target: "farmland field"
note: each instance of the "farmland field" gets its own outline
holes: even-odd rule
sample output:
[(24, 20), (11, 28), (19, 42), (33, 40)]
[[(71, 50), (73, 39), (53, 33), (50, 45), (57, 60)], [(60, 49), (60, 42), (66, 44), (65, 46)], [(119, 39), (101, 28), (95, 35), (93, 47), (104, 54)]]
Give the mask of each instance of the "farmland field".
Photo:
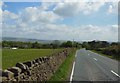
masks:
[(54, 52), (58, 52), (62, 50), (63, 49), (53, 49), (55, 50), (51, 49), (14, 49), (16, 50), (10, 49), (3, 49), (2, 52), (2, 69), (5, 69), (10, 67), (15, 66), (16, 63), (19, 62), (23, 62), (35, 59), (36, 58), (42, 57), (43, 56), (47, 56), (53, 54)]

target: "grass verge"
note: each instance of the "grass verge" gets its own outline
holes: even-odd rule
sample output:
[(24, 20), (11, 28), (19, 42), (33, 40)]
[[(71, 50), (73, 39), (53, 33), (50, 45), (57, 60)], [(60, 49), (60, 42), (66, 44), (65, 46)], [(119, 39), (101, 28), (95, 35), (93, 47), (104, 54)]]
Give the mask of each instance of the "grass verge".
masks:
[(73, 53), (72, 51), (70, 54), (66, 59), (55, 73), (51, 78), (49, 81), (69, 81), (69, 77), (71, 72), (72, 66), (73, 61), (75, 57), (76, 49), (73, 49)]
[(113, 57), (114, 56), (104, 54), (98, 51), (92, 50), (91, 51), (99, 54), (103, 56), (105, 56), (112, 59), (119, 60)]

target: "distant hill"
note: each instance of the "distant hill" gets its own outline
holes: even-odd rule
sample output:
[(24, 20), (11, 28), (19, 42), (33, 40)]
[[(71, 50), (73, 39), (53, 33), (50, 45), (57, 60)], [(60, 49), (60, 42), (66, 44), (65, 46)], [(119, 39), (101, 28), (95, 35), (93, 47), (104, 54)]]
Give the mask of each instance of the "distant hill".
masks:
[[(55, 40), (47, 40), (35, 39), (25, 38), (21, 38), (9, 37), (2, 37), (2, 41), (15, 41), (28, 42), (36, 42), (36, 41), (43, 44), (47, 44), (48, 43), (49, 44), (53, 42)], [(61, 44), (62, 43), (68, 41), (66, 40), (59, 40)], [(84, 41), (78, 41), (76, 42), (82, 43)], [(0, 41), (1, 41), (1, 40), (0, 39)]]
[(18, 38), (8, 37), (4, 37), (3, 36), (2, 41), (15, 41), (28, 42), (36, 42), (37, 40), (37, 42), (46, 44), (47, 43), (51, 43), (55, 40), (44, 40), (34, 39), (22, 38)]

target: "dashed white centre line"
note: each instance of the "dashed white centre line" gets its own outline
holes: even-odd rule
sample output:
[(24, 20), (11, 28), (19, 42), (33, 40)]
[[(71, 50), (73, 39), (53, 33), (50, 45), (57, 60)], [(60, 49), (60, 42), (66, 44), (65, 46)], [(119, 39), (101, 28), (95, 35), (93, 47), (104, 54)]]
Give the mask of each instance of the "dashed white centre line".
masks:
[(77, 57), (77, 54), (74, 56)]
[(77, 57), (77, 52), (79, 51), (76, 51), (75, 57)]
[(96, 58), (92, 58), (96, 61), (98, 60)]
[(116, 75), (116, 76), (120, 78), (120, 76), (112, 70), (111, 71), (112, 73)]

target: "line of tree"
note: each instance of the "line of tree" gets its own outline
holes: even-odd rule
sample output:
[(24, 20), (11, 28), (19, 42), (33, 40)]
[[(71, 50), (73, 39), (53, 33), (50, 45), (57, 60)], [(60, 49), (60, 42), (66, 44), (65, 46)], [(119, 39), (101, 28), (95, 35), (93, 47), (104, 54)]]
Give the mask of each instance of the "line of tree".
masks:
[(86, 48), (86, 49), (93, 50), (100, 48), (104, 48), (110, 46), (110, 43), (106, 41), (94, 41), (96, 40), (88, 42), (83, 42), (82, 46)]
[(90, 42), (83, 42), (82, 47), (83, 47), (89, 50), (95, 50), (99, 52), (107, 55), (112, 56), (112, 58), (114, 58), (120, 60), (120, 43), (116, 42), (108, 43), (110, 42), (104, 41), (92, 41)]
[(62, 43), (58, 40), (54, 40), (52, 43), (48, 44), (44, 44), (37, 42), (27, 42), (13, 41), (2, 41), (2, 48), (13, 48), (14, 47), (24, 49), (36, 48), (40, 48), (38, 49), (43, 48), (54, 48), (52, 49), (59, 48), (64, 48), (65, 46), (65, 48), (69, 47), (73, 47), (80, 48), (81, 46), (82, 45), (78, 42), (73, 41), (75, 42), (70, 41), (67, 41)]

